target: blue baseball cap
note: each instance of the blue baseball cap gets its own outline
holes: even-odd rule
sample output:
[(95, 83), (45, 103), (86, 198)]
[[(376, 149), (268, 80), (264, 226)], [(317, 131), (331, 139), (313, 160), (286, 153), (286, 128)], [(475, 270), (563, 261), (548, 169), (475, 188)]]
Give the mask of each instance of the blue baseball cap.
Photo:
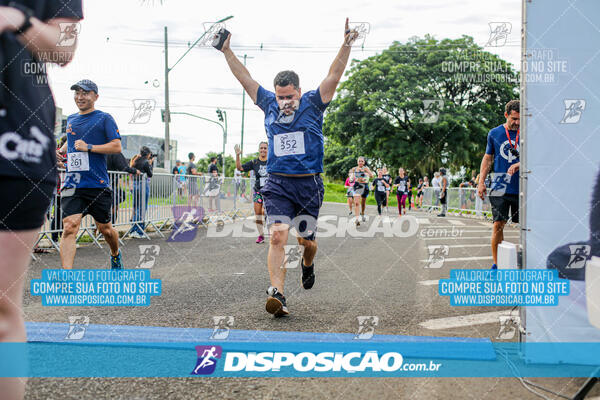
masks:
[(74, 90), (81, 89), (87, 91), (94, 91), (97, 95), (98, 93), (98, 88), (96, 84), (92, 81), (87, 79), (83, 79), (76, 83), (71, 86), (70, 90)]

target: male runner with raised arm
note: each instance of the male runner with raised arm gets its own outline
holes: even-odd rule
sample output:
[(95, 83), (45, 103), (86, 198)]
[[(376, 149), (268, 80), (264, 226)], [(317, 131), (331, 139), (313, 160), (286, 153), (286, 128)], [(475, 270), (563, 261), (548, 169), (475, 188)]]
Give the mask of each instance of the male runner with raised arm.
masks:
[(324, 139), (322, 129), (324, 111), (333, 98), (348, 61), (352, 44), (358, 36), (358, 32), (349, 29), (349, 23), (346, 19), (343, 43), (331, 66), (327, 75), (318, 88), (302, 95), (298, 75), (292, 71), (279, 71), (274, 80), (274, 93), (267, 90), (252, 78), (249, 72), (230, 48), (231, 34), (226, 40), (221, 49), (232, 72), (253, 101), (265, 114), (265, 128), (268, 140), (268, 152), (267, 171), (269, 176), (262, 191), (271, 236), (268, 258), (268, 266), (271, 284), (267, 291), (266, 311), (277, 316), (289, 315), (284, 294), (285, 269), (284, 262), (285, 255), (284, 248), (288, 239), (288, 230), (293, 224), (297, 231), (298, 243), (304, 247), (302, 262), (302, 285), (304, 289), (311, 289), (315, 280), (313, 260), (317, 250), (317, 244), (315, 240), (316, 222), (323, 199), (324, 188), (320, 174), (323, 170)]

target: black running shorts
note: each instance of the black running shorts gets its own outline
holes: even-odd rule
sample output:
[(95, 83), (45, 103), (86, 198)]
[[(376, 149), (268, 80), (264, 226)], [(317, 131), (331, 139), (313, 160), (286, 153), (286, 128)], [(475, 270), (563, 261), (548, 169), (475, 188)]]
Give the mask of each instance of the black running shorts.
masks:
[(511, 216), (512, 222), (519, 223), (519, 204), (518, 195), (514, 194), (506, 194), (502, 196), (488, 196), (492, 207), (493, 221), (507, 221)]
[[(97, 223), (105, 224), (111, 222), (112, 190), (108, 188), (78, 188), (73, 191), (63, 190), (61, 198), (61, 206), (63, 214), (63, 219), (71, 215), (80, 214), (87, 215), (91, 215)], [(65, 192), (69, 192), (67, 196)]]
[(0, 230), (5, 231), (17, 231), (39, 229), (43, 224), (47, 212), (54, 194), (56, 184), (46, 181), (39, 183), (26, 179), (20, 178), (15, 178), (3, 176), (0, 180), (2, 188), (3, 194), (0, 198)]

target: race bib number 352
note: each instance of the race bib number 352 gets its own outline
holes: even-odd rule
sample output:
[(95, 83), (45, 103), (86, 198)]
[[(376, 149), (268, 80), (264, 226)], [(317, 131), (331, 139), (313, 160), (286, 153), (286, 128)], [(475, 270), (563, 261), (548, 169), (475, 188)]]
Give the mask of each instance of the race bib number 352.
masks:
[(290, 155), (296, 155), (305, 154), (304, 139), (304, 132), (293, 132), (282, 134), (274, 135), (274, 152), (277, 157), (285, 156)]
[(79, 171), (89, 171), (89, 154), (86, 152), (75, 152), (71, 153), (68, 153), (67, 157), (68, 165), (68, 172)]

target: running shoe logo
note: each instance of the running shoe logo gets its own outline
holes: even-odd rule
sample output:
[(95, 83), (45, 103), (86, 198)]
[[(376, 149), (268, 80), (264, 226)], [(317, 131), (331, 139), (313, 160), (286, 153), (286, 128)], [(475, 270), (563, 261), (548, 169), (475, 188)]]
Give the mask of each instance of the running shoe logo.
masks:
[(65, 47), (72, 46), (75, 42), (79, 33), (81, 28), (80, 23), (59, 23), (60, 35), (57, 44), (57, 46), (61, 47)]
[(505, 315), (499, 317), (500, 323), (500, 328), (498, 333), (496, 339), (504, 340), (508, 340), (513, 339), (515, 335), (520, 326), (520, 317), (516, 315)]
[[(284, 260), (281, 268), (291, 269), (292, 268), (297, 268), (299, 264), (303, 254), (304, 250), (304, 245), (284, 245)], [(311, 234), (310, 231), (307, 231), (307, 234)]]
[(154, 266), (156, 259), (160, 253), (160, 246), (156, 245), (140, 245), (139, 248), (140, 256), (137, 268), (151, 268)]
[(217, 363), (217, 359), (220, 359), (222, 355), (222, 346), (196, 346), (195, 348), (197, 352), (198, 357), (195, 369), (191, 373), (191, 375), (209, 375), (215, 372)]
[(156, 101), (153, 99), (133, 99), (134, 112), (129, 124), (145, 124), (149, 122), (152, 114), (156, 107)]
[(89, 325), (89, 316), (69, 316), (69, 330), (64, 340), (79, 340), (83, 338), (87, 329)]
[(495, 47), (500, 47), (505, 45), (508, 37), (512, 30), (512, 24), (508, 22), (489, 22), (490, 36), (486, 46)]
[(423, 116), (422, 123), (436, 123), (439, 118), (440, 110), (443, 105), (443, 100), (423, 100), (424, 107), (423, 110)]
[(566, 267), (566, 269), (580, 269), (585, 266), (587, 261), (590, 257), (591, 247), (590, 245), (569, 245), (570, 250), (571, 254), (569, 262)]
[(229, 337), (230, 329), (234, 324), (234, 316), (213, 316), (214, 329), (209, 339), (216, 340), (225, 340)]
[(378, 326), (379, 319), (378, 316), (357, 316), (358, 324), (358, 329), (354, 339), (363, 340), (367, 340), (372, 338), (375, 330), (375, 327)]
[(433, 269), (437, 269), (442, 267), (444, 263), (445, 259), (449, 254), (449, 245), (432, 245), (428, 247), (429, 257), (427, 261), (427, 264), (425, 268)]
[(571, 124), (578, 123), (586, 106), (586, 101), (582, 99), (564, 99), (565, 112), (560, 124)]

